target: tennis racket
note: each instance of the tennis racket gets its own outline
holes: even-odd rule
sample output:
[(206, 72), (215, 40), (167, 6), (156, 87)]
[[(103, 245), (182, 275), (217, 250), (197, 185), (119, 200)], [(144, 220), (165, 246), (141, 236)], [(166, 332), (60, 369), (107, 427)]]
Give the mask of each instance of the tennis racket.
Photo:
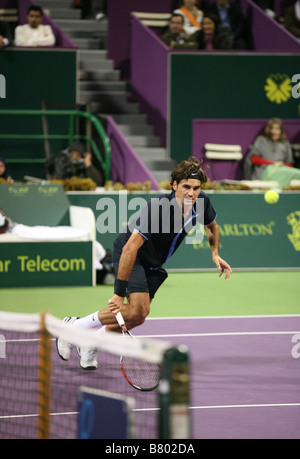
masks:
[[(152, 363), (130, 357), (121, 356), (120, 361), (121, 369), (124, 377), (129, 384), (134, 388), (141, 391), (151, 391), (157, 388), (159, 384), (161, 376), (161, 368), (160, 364)], [(116, 317), (118, 323), (122, 330), (123, 336), (127, 336), (133, 339), (136, 339), (127, 328), (121, 312), (117, 312)]]

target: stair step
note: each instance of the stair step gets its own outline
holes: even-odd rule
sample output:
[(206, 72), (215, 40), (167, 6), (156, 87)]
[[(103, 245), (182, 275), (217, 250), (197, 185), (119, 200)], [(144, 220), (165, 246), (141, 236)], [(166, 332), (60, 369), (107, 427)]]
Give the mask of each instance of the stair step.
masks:
[(79, 52), (79, 60), (83, 62), (91, 62), (98, 61), (102, 62), (102, 61), (107, 59), (107, 50), (94, 50), (84, 49), (80, 49)]
[(103, 91), (90, 91), (82, 90), (84, 91), (80, 91), (80, 99), (87, 102), (96, 101), (94, 102), (106, 100), (113, 102), (117, 102), (121, 100), (125, 102), (128, 102), (128, 98), (130, 94), (126, 91), (109, 91), (111, 92)]
[(116, 114), (139, 113), (140, 108), (138, 103), (131, 103), (124, 101), (120, 99), (114, 103), (108, 100), (92, 101), (89, 103), (92, 113), (96, 113), (99, 115), (103, 113), (111, 115)]
[(80, 68), (85, 69), (89, 71), (91, 71), (96, 70), (94, 71), (101, 70), (105, 70), (103, 69), (110, 70), (114, 70), (114, 64), (112, 60), (110, 60), (106, 59), (108, 60), (91, 61), (89, 62), (80, 60), (79, 65), (80, 63)]
[(120, 81), (109, 81), (105, 80), (101, 81), (92, 81), (86, 80), (88, 81), (80, 81), (79, 84), (80, 91), (105, 91), (109, 92), (114, 91), (126, 91), (127, 87), (127, 86), (126, 82)]
[(168, 159), (170, 160), (157, 160), (148, 159), (144, 160), (144, 162), (147, 166), (148, 168), (152, 170), (167, 171), (169, 172), (173, 170), (174, 166), (176, 165), (176, 161), (174, 160)]
[(136, 123), (134, 124), (122, 124), (118, 123), (118, 127), (125, 136), (142, 135), (152, 135), (154, 134), (153, 130), (153, 126), (145, 123), (141, 124)]
[(38, 4), (44, 9), (45, 8), (62, 8), (60, 7), (74, 9), (74, 0), (39, 0)]
[(95, 30), (79, 30), (76, 28), (62, 28), (63, 32), (69, 36), (71, 38), (99, 38), (103, 40), (103, 41), (106, 40), (107, 35), (107, 31)]
[(49, 10), (47, 12), (52, 19), (55, 19), (56, 23), (56, 19), (79, 19), (81, 18), (81, 11), (77, 9), (65, 8), (56, 8), (50, 7), (45, 9)]
[(167, 159), (167, 153), (165, 148), (161, 147), (157, 147), (153, 148), (149, 147), (137, 147), (136, 146), (135, 151), (138, 155), (143, 161), (148, 160), (155, 160), (159, 161)]
[(75, 30), (79, 30), (84, 31), (82, 30), (95, 31), (107, 32), (108, 28), (108, 21), (106, 20), (99, 21), (82, 19), (76, 19), (58, 18), (60, 19), (55, 19), (55, 24), (63, 30), (71, 29)]
[(129, 114), (124, 114), (120, 113), (122, 114), (115, 114), (112, 116), (114, 120), (117, 124), (133, 124), (146, 123), (147, 121), (147, 115), (144, 113), (133, 114), (127, 113)]
[(159, 147), (161, 142), (159, 137), (151, 135), (150, 136), (146, 135), (126, 135), (126, 137), (129, 142), (134, 148), (137, 147)]
[(152, 175), (154, 176), (157, 181), (157, 182), (164, 181), (170, 181), (171, 177), (171, 169), (169, 172), (167, 171), (151, 170)]
[(106, 48), (106, 44), (105, 40), (107, 39), (100, 38), (94, 39), (96, 38), (80, 38), (74, 37), (76, 38), (72, 38), (72, 40), (79, 48), (92, 49), (102, 49)]
[(82, 81), (86, 80), (90, 81), (91, 80), (96, 81), (103, 80), (116, 81), (120, 80), (120, 71), (118, 70), (95, 70), (91, 71), (86, 69), (80, 71), (80, 80)]

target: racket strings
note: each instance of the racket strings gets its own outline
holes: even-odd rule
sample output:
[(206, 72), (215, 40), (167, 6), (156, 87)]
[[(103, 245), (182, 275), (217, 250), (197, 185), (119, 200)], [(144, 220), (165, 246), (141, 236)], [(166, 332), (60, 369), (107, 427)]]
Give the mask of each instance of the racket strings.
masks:
[(121, 365), (122, 370), (125, 377), (130, 383), (141, 390), (151, 390), (155, 389), (158, 385), (161, 377), (161, 369), (160, 365), (147, 362), (135, 359), (128, 357), (124, 357), (126, 358), (122, 358)]

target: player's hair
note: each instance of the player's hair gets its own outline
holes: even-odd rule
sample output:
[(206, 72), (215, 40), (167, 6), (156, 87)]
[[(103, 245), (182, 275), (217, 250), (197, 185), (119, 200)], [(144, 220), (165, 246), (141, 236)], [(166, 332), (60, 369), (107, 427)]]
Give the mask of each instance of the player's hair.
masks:
[(271, 139), (271, 129), (274, 124), (278, 124), (280, 128), (280, 134), (279, 141), (286, 141), (287, 139), (287, 137), (285, 133), (283, 123), (281, 119), (279, 118), (274, 117), (269, 120), (265, 128), (265, 136), (269, 139)]
[(173, 186), (175, 180), (179, 185), (179, 182), (185, 179), (194, 178), (198, 178), (202, 184), (206, 183), (208, 179), (206, 173), (202, 167), (203, 162), (192, 156), (185, 160), (182, 161), (176, 165), (171, 174), (171, 185)]

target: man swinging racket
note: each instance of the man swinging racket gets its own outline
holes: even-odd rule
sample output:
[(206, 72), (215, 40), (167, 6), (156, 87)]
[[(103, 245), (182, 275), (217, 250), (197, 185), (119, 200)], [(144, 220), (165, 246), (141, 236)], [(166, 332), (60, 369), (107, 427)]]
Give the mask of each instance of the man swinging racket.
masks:
[[(114, 243), (113, 252), (113, 264), (116, 275), (114, 294), (108, 303), (108, 307), (82, 318), (72, 317), (66, 317), (63, 321), (84, 328), (98, 328), (100, 333), (121, 331), (116, 316), (120, 311), (129, 330), (143, 324), (150, 311), (150, 304), (157, 290), (168, 276), (163, 266), (176, 250), (198, 221), (205, 225), (213, 261), (220, 272), (219, 278), (225, 271), (225, 279), (229, 278), (232, 272), (230, 265), (219, 256), (219, 244), (220, 234), (218, 225), (216, 221), (216, 213), (207, 195), (201, 190), (201, 186), (207, 181), (207, 177), (198, 160), (194, 156), (176, 165), (171, 174), (172, 192), (160, 195), (150, 201), (137, 218), (127, 225), (126, 230), (118, 235)], [(80, 366), (85, 369), (97, 369), (97, 354), (96, 350), (85, 348), (80, 348)], [(63, 360), (68, 360), (71, 352), (71, 344), (58, 338), (57, 345), (58, 353)], [(126, 297), (128, 303), (123, 303)]]

